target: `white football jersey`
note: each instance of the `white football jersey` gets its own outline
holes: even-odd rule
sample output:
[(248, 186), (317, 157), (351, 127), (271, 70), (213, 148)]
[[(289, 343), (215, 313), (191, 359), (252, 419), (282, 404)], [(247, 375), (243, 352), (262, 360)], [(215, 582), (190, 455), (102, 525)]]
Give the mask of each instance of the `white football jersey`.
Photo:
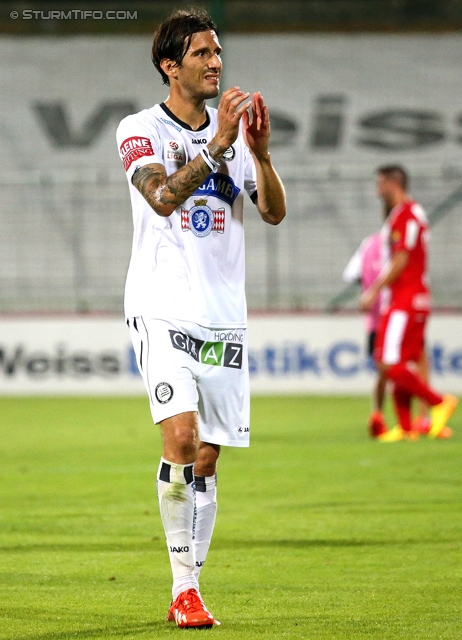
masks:
[(131, 182), (134, 171), (147, 164), (157, 163), (164, 165), (168, 176), (172, 174), (195, 157), (217, 132), (217, 111), (207, 107), (207, 122), (196, 132), (180, 121), (162, 104), (122, 119), (117, 131), (117, 142), (120, 156), (126, 170), (132, 206), (134, 230), (131, 259), (125, 289), (125, 313), (127, 317), (145, 316), (157, 318), (186, 320), (209, 328), (244, 327), (246, 322), (243, 210), (244, 189), (252, 197), (256, 192), (255, 165), (241, 133), (235, 142), (225, 153), (217, 171), (210, 174), (196, 191), (168, 217), (158, 215)]

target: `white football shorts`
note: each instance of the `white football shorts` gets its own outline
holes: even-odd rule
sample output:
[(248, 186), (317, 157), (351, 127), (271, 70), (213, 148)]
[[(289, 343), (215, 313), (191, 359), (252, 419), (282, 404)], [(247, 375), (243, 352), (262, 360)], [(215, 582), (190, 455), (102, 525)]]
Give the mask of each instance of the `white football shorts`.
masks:
[(210, 329), (188, 322), (137, 317), (127, 320), (138, 366), (148, 393), (152, 416), (155, 423), (184, 412), (193, 411), (198, 412), (200, 437), (201, 441), (214, 444), (239, 447), (249, 447), (250, 398), (247, 341), (247, 329)]

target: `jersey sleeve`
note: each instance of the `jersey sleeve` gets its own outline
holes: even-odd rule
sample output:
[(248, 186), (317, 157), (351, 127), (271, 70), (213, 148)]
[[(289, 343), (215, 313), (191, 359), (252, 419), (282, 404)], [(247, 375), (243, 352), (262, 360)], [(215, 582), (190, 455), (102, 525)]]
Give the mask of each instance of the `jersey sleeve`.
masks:
[(412, 251), (416, 246), (420, 229), (420, 225), (417, 219), (407, 210), (400, 215), (394, 223), (392, 227), (390, 236), (393, 254), (399, 251)]
[(126, 171), (127, 177), (130, 182), (135, 171), (141, 167), (150, 164), (164, 164), (162, 153), (162, 146), (159, 134), (155, 128), (151, 127), (147, 127), (140, 122), (133, 116), (127, 116), (119, 125), (116, 136), (119, 155)]
[(343, 272), (342, 277), (343, 281), (347, 283), (360, 282), (362, 273), (362, 258), (363, 242), (360, 246), (356, 251), (350, 259)]

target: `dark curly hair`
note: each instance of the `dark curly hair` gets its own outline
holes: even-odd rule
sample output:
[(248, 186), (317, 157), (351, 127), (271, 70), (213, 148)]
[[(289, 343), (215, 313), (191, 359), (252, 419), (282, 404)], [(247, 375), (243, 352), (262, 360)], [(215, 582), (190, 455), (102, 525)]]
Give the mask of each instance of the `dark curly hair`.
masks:
[(192, 37), (195, 33), (212, 30), (218, 35), (218, 30), (216, 25), (209, 14), (203, 9), (199, 7), (190, 7), (189, 9), (183, 10), (176, 10), (163, 22), (159, 25), (154, 34), (154, 38), (152, 48), (152, 62), (161, 75), (164, 84), (169, 85), (169, 78), (161, 68), (160, 64), (162, 60), (167, 59), (174, 61), (177, 65), (180, 65), (190, 45)]

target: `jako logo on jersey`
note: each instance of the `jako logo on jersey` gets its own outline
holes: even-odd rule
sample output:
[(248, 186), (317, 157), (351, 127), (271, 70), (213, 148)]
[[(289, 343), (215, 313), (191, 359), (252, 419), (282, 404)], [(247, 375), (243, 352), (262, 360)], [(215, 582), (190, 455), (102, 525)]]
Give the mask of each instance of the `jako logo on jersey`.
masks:
[(186, 155), (184, 149), (184, 145), (181, 141), (171, 140), (167, 140), (164, 147), (166, 160), (184, 164), (186, 161)]
[(185, 553), (189, 552), (189, 546), (179, 547), (174, 546), (170, 546), (169, 548), (171, 553)]
[(133, 162), (138, 159), (145, 156), (151, 156), (155, 155), (150, 139), (143, 137), (130, 137), (123, 142), (120, 147), (120, 153), (126, 172)]
[(205, 342), (191, 337), (175, 330), (169, 330), (170, 338), (174, 348), (185, 352), (197, 361), (207, 365), (220, 366), (237, 369), (242, 369), (243, 349), (243, 345), (229, 342)]
[(193, 194), (194, 195), (203, 197), (208, 196), (214, 196), (224, 201), (229, 205), (233, 204), (240, 191), (230, 176), (221, 173), (217, 173), (212, 176), (209, 176), (204, 182)]
[(183, 232), (190, 230), (198, 237), (203, 237), (208, 236), (213, 229), (219, 233), (224, 233), (225, 223), (225, 209), (221, 208), (214, 211), (207, 205), (207, 199), (199, 199), (194, 201), (196, 206), (188, 210), (181, 208), (181, 224)]
[(206, 144), (207, 142), (206, 138), (202, 138), (198, 139), (192, 139), (192, 144)]
[(157, 384), (155, 391), (156, 398), (159, 403), (164, 404), (169, 402), (173, 396), (173, 389), (171, 385), (165, 382)]

